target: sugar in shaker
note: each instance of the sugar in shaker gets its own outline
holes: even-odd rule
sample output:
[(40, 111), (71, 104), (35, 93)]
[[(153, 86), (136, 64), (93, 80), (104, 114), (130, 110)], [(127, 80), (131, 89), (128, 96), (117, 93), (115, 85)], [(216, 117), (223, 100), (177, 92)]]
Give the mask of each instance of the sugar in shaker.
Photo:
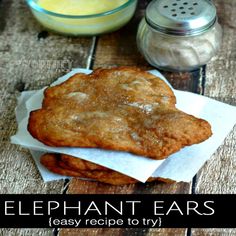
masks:
[(138, 29), (137, 38), (137, 44), (140, 51), (151, 65), (164, 70), (175, 71), (191, 71), (207, 63), (217, 52), (220, 47), (222, 39), (222, 30), (217, 20), (216, 8), (210, 0), (153, 0), (148, 6), (146, 10), (145, 16), (141, 21)]

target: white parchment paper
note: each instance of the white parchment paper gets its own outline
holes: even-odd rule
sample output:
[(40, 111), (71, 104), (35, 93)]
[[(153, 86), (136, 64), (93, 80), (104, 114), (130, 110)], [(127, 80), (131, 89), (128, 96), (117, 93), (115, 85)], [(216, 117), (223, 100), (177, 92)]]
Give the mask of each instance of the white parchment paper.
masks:
[[(101, 149), (87, 148), (60, 148), (48, 147), (32, 137), (27, 130), (29, 112), (36, 109), (40, 108), (42, 103), (44, 89), (35, 91), (23, 92), (18, 100), (18, 105), (16, 109), (16, 114), (18, 125), (18, 129), (17, 134), (11, 137), (11, 142), (30, 149), (33, 157), (44, 181), (50, 181), (65, 178), (65, 176), (56, 175), (50, 172), (40, 164), (39, 159), (44, 152), (50, 152), (63, 153), (84, 159), (107, 167), (132, 177), (144, 183), (150, 176), (167, 178), (179, 181), (189, 182), (205, 162), (215, 151), (221, 144), (236, 122), (236, 107), (225, 104), (202, 96), (187, 92), (173, 90), (177, 99), (177, 107), (185, 112), (206, 120), (212, 125), (213, 136), (201, 144), (194, 145), (187, 147), (172, 155), (165, 160), (160, 161), (134, 155), (126, 152), (110, 151)], [(76, 69), (51, 84), (54, 85), (59, 84), (78, 72), (85, 73), (90, 73), (91, 71), (84, 69)], [(165, 78), (156, 70), (150, 72), (165, 80)]]

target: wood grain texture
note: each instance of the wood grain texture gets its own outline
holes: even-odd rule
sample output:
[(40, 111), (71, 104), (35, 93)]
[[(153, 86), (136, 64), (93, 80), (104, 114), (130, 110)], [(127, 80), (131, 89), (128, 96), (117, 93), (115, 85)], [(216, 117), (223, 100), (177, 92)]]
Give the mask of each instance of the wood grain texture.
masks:
[(74, 230), (68, 229), (64, 229), (60, 231), (59, 236), (180, 236), (185, 235), (185, 229), (181, 229), (181, 231), (178, 229), (173, 228), (171, 229), (166, 229), (164, 233), (163, 230), (157, 229), (141, 229), (143, 228), (137, 229), (133, 228), (133, 229), (111, 229), (106, 228), (102, 229), (96, 229), (80, 229)]
[(7, 229), (0, 229), (0, 235), (3, 236), (54, 236), (53, 233), (52, 229), (16, 229), (11, 228)]
[[(16, 124), (14, 112), (16, 104), (16, 98), (19, 94), (19, 92), (34, 89), (39, 89), (49, 84), (61, 75), (67, 72), (73, 67), (86, 66), (92, 43), (92, 39), (88, 38), (71, 38), (59, 36), (46, 32), (33, 18), (24, 0), (0, 0), (0, 78), (1, 82), (0, 87), (0, 194), (9, 193), (62, 193), (64, 185), (64, 181), (57, 181), (49, 183), (44, 183), (41, 178), (29, 153), (26, 149), (10, 144), (9, 139), (16, 131)], [(52, 235), (52, 229), (0, 229), (0, 235), (9, 236), (15, 236), (38, 235), (47, 236)]]
[(175, 89), (177, 89), (185, 91), (190, 91), (196, 93), (201, 93), (202, 89), (201, 82), (201, 80), (204, 75), (205, 71), (205, 67), (204, 66), (194, 71), (188, 72), (177, 72), (173, 73), (171, 72), (161, 71), (161, 72), (167, 79)]
[[(205, 95), (232, 105), (236, 105), (236, 82), (235, 78), (236, 64), (236, 14), (235, 16), (236, 8), (236, 1), (224, 0), (216, 0), (215, 2), (218, 8), (219, 20), (223, 28), (223, 32), (224, 34), (222, 47), (217, 57), (212, 60), (207, 67), (206, 74), (206, 78)], [(204, 166), (199, 173), (197, 177), (196, 188), (196, 193), (205, 193), (210, 194), (214, 193), (221, 194), (227, 193), (236, 194), (236, 126), (225, 140), (223, 144), (219, 147), (217, 151)], [(226, 236), (236, 235), (236, 229), (192, 229), (192, 236), (205, 236), (207, 235)]]
[(70, 194), (89, 194), (87, 193), (96, 194), (118, 194), (122, 193), (129, 194), (151, 194), (149, 193), (156, 194), (181, 193), (185, 194), (189, 193), (188, 190), (188, 184), (186, 183), (181, 183), (183, 184), (176, 183), (170, 184), (158, 182), (158, 183), (153, 182), (144, 184), (142, 183), (117, 186), (97, 182), (93, 181), (86, 181), (73, 178), (70, 183), (68, 189), (67, 193)]
[[(236, 82), (235, 78), (236, 64), (236, 24), (233, 28), (233, 22), (236, 23), (236, 17), (235, 13), (236, 9), (236, 1), (223, 0), (217, 0), (216, 2), (218, 7), (220, 24), (222, 24), (224, 34), (222, 47), (217, 57), (216, 57), (207, 65), (206, 78), (205, 95), (232, 105), (236, 105)], [(236, 193), (236, 173), (235, 162), (236, 152), (235, 148), (236, 144), (235, 135), (236, 127), (235, 127), (222, 145), (204, 167), (198, 177), (197, 187), (196, 189), (198, 193)]]
[[(21, 91), (40, 88), (49, 84), (59, 76), (70, 70), (72, 67), (87, 66), (91, 61), (92, 40), (88, 38), (74, 38), (58, 36), (47, 32), (33, 19), (23, 0), (0, 0), (0, 77), (1, 81), (0, 92), (0, 193), (62, 193), (64, 181), (58, 181), (46, 184), (42, 182), (28, 151), (22, 148), (9, 144), (9, 137), (16, 132), (16, 125), (14, 115), (14, 108), (16, 104), (16, 97)], [(218, 8), (219, 18), (224, 30), (224, 37), (222, 49), (219, 55), (212, 60), (207, 67), (206, 74), (206, 85), (204, 91), (207, 96), (235, 105), (236, 101), (236, 82), (235, 78), (236, 64), (236, 27), (235, 22), (236, 2), (228, 0), (214, 0)], [(135, 43), (135, 37), (138, 23), (144, 12), (145, 7), (149, 1), (143, 0), (139, 2), (139, 9), (134, 19), (120, 31), (99, 38), (95, 56), (94, 67), (110, 67), (120, 65), (126, 65), (139, 66), (147, 69), (151, 68), (139, 53)], [(236, 127), (227, 138), (223, 144), (201, 170), (197, 176), (196, 193), (236, 193), (236, 153), (235, 149), (236, 143)], [(176, 184), (161, 184), (151, 183), (146, 185), (139, 184), (116, 187), (95, 182), (89, 182), (76, 179), (72, 179), (69, 185), (68, 193), (129, 193), (189, 193), (191, 185), (182, 183)], [(185, 235), (185, 229), (79, 229), (75, 230), (64, 229), (59, 232), (59, 235), (86, 235), (90, 236), (97, 235), (149, 236), (160, 235)], [(190, 73), (163, 73), (175, 88), (197, 92), (203, 92), (202, 88), (199, 84), (199, 80), (203, 77), (203, 69)], [(0, 229), (0, 235), (13, 236), (39, 235), (46, 236), (52, 235), (52, 229)], [(192, 229), (192, 235), (196, 236), (207, 235), (236, 235), (236, 229)]]
[(136, 42), (136, 34), (138, 26), (140, 20), (144, 14), (145, 9), (147, 5), (150, 0), (141, 0), (143, 1), (138, 1), (138, 5), (136, 13), (132, 20), (124, 27), (120, 30), (111, 34), (101, 36), (98, 40), (96, 51), (94, 64), (94, 68), (101, 67), (109, 67), (126, 65), (129, 66), (138, 66), (146, 69), (151, 68), (144, 59), (139, 53), (137, 49)]

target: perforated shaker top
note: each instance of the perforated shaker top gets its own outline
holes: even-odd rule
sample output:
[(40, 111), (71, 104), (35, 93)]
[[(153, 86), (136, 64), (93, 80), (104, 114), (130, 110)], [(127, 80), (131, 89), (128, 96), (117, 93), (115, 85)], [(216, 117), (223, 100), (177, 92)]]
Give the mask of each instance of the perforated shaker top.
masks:
[(154, 28), (159, 31), (170, 34), (179, 35), (195, 35), (205, 31), (209, 28), (215, 23), (216, 19), (216, 9), (213, 3), (209, 0), (153, 0), (148, 6), (146, 12), (146, 21)]

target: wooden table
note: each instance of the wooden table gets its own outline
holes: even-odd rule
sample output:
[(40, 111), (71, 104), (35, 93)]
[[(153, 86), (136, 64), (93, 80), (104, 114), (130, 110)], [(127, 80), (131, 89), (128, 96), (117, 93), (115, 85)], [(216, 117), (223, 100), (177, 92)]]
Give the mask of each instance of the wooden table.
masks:
[[(0, 0), (0, 99), (0, 156), (0, 193), (58, 193), (62, 194), (75, 193), (187, 193), (197, 194), (202, 193), (236, 193), (236, 133), (234, 129), (212, 157), (204, 166), (190, 183), (159, 184), (161, 183), (139, 184), (117, 187), (96, 183), (87, 182), (76, 179), (43, 183), (28, 150), (9, 143), (9, 137), (16, 132), (16, 123), (14, 113), (14, 109), (16, 105), (16, 99), (20, 92), (29, 90), (38, 89), (49, 84), (57, 78), (75, 67), (95, 68), (100, 67), (109, 67), (123, 65), (130, 65), (139, 66), (146, 69), (151, 68), (136, 50), (135, 37), (138, 23), (143, 15), (145, 7), (149, 1), (145, 0), (140, 0), (136, 14), (133, 20), (120, 31), (104, 36), (89, 38), (78, 38), (64, 37), (47, 32), (35, 21), (23, 0)], [(223, 43), (220, 53), (207, 65), (192, 73), (163, 73), (175, 88), (192, 91), (234, 105), (236, 104), (236, 82), (235, 78), (236, 66), (236, 0), (215, 0), (218, 10), (219, 20), (223, 27), (224, 34)], [(0, 229), (0, 236), (53, 235), (63, 236), (68, 235), (86, 235), (91, 236), (95, 235), (112, 236), (120, 235), (129, 236), (137, 235), (141, 236), (162, 235), (190, 235), (194, 236), (201, 235), (236, 235), (236, 229), (79, 229), (75, 230), (69, 229), (56, 230), (46, 229)]]

